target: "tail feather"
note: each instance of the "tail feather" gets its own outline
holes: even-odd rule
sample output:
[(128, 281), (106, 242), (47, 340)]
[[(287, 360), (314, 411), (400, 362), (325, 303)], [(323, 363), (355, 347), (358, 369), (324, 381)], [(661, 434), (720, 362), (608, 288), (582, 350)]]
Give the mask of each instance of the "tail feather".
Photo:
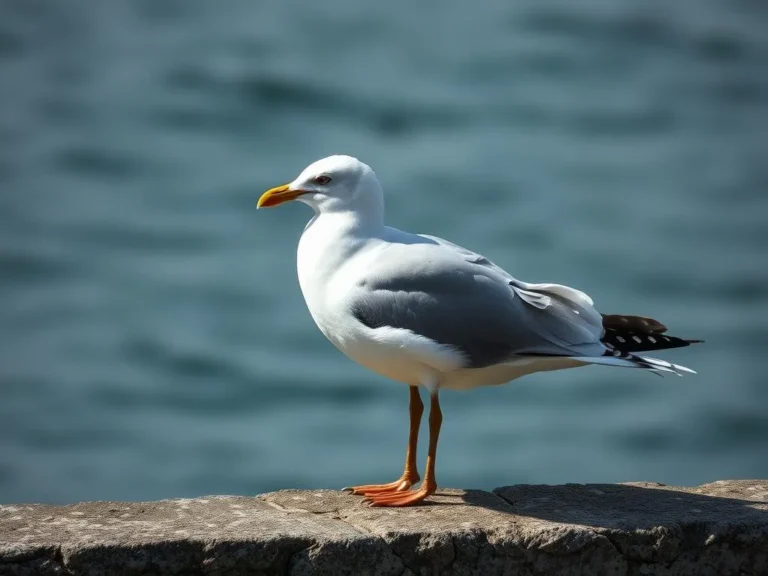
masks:
[(649, 365), (655, 368), (660, 367), (667, 369), (670, 369), (680, 376), (682, 373), (695, 374), (697, 373), (693, 370), (681, 365), (674, 364), (652, 357), (633, 355), (637, 359), (641, 362)]
[(590, 364), (643, 369), (648, 370), (659, 375), (672, 374), (679, 376), (686, 374), (697, 374), (693, 370), (684, 366), (671, 363), (655, 358), (635, 355), (630, 353), (620, 353), (620, 356), (616, 356), (612, 354), (599, 357), (574, 357), (574, 359)]
[(703, 342), (700, 340), (692, 340), (666, 335), (667, 328), (659, 322), (650, 318), (636, 316), (616, 315), (603, 315), (603, 334), (601, 341), (609, 350), (608, 354), (616, 350), (630, 353), (686, 347), (692, 344)]
[(640, 352), (686, 347), (692, 344), (702, 342), (698, 340), (690, 340), (667, 335), (667, 327), (657, 320), (647, 317), (623, 315), (603, 315), (603, 335), (600, 342), (606, 347), (603, 357), (585, 359), (586, 362), (644, 369), (660, 375), (670, 373), (680, 376), (684, 374), (696, 374), (692, 369), (655, 358), (636, 354)]
[(658, 334), (667, 332), (667, 327), (658, 321), (654, 319), (646, 317), (627, 315), (615, 315), (602, 314), (603, 326), (605, 329), (643, 333), (654, 333)]
[[(600, 340), (604, 351), (602, 356), (584, 356), (574, 355), (569, 357), (582, 363), (643, 369), (661, 376), (668, 374), (680, 375), (697, 373), (692, 369), (656, 358), (635, 354), (640, 352), (684, 347), (704, 341), (684, 339), (666, 335), (667, 327), (652, 318), (634, 316), (612, 315), (602, 315), (603, 323), (603, 334)], [(553, 356), (550, 354), (539, 354), (531, 353), (530, 356)]]

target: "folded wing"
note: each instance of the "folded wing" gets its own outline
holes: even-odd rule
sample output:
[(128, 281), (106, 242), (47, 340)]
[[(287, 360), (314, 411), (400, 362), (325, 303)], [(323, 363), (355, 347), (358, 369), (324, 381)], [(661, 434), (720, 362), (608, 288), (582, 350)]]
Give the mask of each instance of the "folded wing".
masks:
[(484, 257), (434, 237), (423, 237), (426, 242), (414, 244), (392, 244), (377, 254), (366, 270), (364, 281), (350, 293), (349, 306), (357, 319), (370, 328), (390, 327), (408, 330), (459, 351), (466, 360), (466, 367), (478, 368), (500, 363), (528, 355), (600, 356), (605, 350), (600, 341), (602, 330), (601, 317), (594, 309), (588, 296), (568, 287), (550, 284), (538, 285), (519, 282)]

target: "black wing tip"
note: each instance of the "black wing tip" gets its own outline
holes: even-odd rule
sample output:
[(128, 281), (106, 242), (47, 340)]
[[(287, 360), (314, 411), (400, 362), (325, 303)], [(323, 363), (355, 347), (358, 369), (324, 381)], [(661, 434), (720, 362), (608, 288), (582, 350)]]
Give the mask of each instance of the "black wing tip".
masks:
[(601, 314), (604, 328), (615, 330), (622, 332), (628, 332), (642, 334), (663, 334), (668, 330), (666, 326), (657, 320), (648, 317), (632, 315), (610, 314)]
[(664, 334), (652, 333), (642, 333), (630, 331), (624, 331), (613, 329), (605, 329), (601, 341), (611, 352), (618, 351), (630, 353), (655, 351), (686, 347), (703, 342), (702, 340), (685, 339)]

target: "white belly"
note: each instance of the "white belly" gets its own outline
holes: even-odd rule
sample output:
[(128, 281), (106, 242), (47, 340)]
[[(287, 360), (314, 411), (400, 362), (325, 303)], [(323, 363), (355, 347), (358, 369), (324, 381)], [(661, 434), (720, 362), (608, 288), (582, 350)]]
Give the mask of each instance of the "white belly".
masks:
[[(373, 329), (367, 327), (351, 318), (354, 329), (341, 334), (325, 327), (320, 328), (335, 346), (355, 362), (384, 377), (411, 385), (432, 385), (439, 382), (443, 375), (460, 369), (464, 364), (464, 358), (453, 350), (407, 330), (388, 327)], [(347, 319), (345, 324), (349, 325), (351, 319)]]
[(477, 369), (465, 368), (465, 359), (454, 350), (406, 330), (387, 328), (370, 329), (359, 324), (359, 329), (353, 339), (341, 340), (332, 335), (328, 338), (344, 353), (359, 364), (384, 377), (411, 385), (418, 385), (459, 390), (467, 390), (475, 387), (504, 384), (522, 376), (536, 372), (556, 370), (581, 366), (585, 364), (570, 358), (521, 358), (501, 364)]
[(443, 388), (458, 390), (467, 390), (482, 386), (499, 385), (507, 383), (522, 376), (537, 372), (550, 371), (582, 366), (586, 364), (570, 358), (550, 358), (546, 359), (529, 357), (515, 360), (506, 363), (478, 369), (463, 369), (445, 375), (440, 385)]

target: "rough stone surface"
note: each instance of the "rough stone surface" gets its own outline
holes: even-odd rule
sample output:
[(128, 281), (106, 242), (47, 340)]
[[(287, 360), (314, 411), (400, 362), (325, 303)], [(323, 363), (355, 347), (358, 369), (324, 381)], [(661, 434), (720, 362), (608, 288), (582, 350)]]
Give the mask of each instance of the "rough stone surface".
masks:
[(336, 491), (282, 491), (251, 498), (222, 496), (142, 503), (96, 502), (62, 506), (38, 505), (0, 505), (0, 576), (63, 575), (254, 575), (301, 574), (356, 575), (594, 575), (768, 575), (768, 480), (719, 481), (694, 488), (671, 487), (653, 483), (545, 486), (521, 485), (485, 491), (442, 490), (425, 506), (401, 509), (366, 508), (359, 497)]

